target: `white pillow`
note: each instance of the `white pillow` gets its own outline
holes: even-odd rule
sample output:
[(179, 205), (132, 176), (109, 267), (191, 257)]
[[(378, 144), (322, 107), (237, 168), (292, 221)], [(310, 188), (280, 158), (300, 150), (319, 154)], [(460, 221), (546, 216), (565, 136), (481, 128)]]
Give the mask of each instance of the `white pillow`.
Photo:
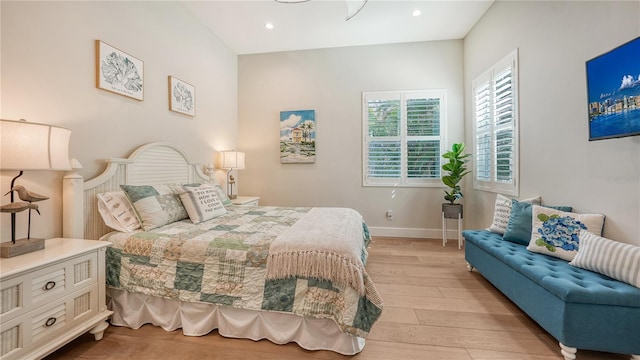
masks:
[(640, 288), (640, 247), (611, 240), (601, 237), (587, 231), (581, 231), (579, 235), (580, 248), (576, 256), (569, 264), (574, 266), (597, 272)]
[(131, 232), (140, 228), (140, 224), (132, 207), (130, 204), (128, 199), (123, 191), (111, 191), (113, 192), (102, 193), (97, 195), (98, 209), (105, 224), (112, 229), (123, 232)]
[[(498, 194), (496, 198), (495, 204), (493, 221), (488, 230), (492, 232), (500, 234), (504, 234), (507, 228), (508, 223), (510, 216), (512, 205), (512, 200), (500, 194)], [(518, 201), (522, 202), (526, 202), (538, 205), (542, 204), (540, 195), (532, 198), (520, 200)]]
[(573, 260), (577, 253), (580, 245), (579, 235), (581, 230), (586, 230), (599, 236), (601, 235), (605, 218), (603, 214), (581, 214), (569, 212), (565, 212), (551, 208), (534, 205), (532, 207), (532, 229), (531, 238), (526, 250), (556, 257), (569, 261)]
[(233, 205), (232, 201), (229, 198), (225, 192), (222, 188), (218, 183), (214, 181), (212, 184), (207, 183), (203, 184), (191, 185), (188, 184), (183, 186), (186, 188), (187, 187), (198, 187), (202, 185), (207, 185), (214, 186), (217, 193), (219, 199), (225, 207), (226, 206)]
[(208, 220), (226, 213), (226, 209), (219, 198), (215, 187), (207, 184), (205, 184), (199, 187), (185, 187), (185, 192), (179, 195), (182, 202), (192, 222), (195, 224)]

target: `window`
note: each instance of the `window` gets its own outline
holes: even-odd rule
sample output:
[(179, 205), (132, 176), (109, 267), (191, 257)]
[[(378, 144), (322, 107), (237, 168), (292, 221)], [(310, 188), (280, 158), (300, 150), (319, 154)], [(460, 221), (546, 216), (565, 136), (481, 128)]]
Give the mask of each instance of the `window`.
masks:
[(440, 175), (440, 164), (443, 142), (443, 125), (445, 121), (445, 90), (430, 91), (368, 92), (363, 93), (363, 131), (364, 135), (363, 162), (363, 186), (441, 186)]
[(475, 80), (472, 85), (474, 126), (474, 155), (475, 159), (474, 188), (518, 196), (518, 133), (517, 126), (518, 122), (517, 109), (518, 100), (517, 95), (517, 49)]

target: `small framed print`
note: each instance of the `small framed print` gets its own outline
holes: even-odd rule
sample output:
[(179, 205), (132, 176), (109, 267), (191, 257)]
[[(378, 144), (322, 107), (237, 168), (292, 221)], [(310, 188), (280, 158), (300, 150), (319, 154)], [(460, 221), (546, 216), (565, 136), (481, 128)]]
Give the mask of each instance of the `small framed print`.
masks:
[(95, 40), (96, 52), (96, 87), (111, 92), (142, 101), (144, 96), (144, 62), (132, 56), (99, 40)]
[(187, 115), (195, 116), (195, 90), (194, 86), (179, 79), (173, 76), (169, 76), (169, 110)]

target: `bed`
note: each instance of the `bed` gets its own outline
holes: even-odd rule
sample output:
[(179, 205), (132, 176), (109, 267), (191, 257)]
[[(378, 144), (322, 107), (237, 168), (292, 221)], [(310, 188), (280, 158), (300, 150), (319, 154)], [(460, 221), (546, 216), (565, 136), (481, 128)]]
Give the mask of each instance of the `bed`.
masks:
[[(240, 206), (230, 204), (219, 185), (202, 171), (202, 164), (190, 161), (184, 152), (170, 143), (151, 143), (138, 148), (126, 159), (111, 158), (103, 174), (85, 182), (78, 174), (68, 173), (63, 180), (63, 236), (111, 241), (107, 256), (107, 283), (110, 308), (114, 311), (110, 324), (137, 329), (148, 322), (169, 331), (180, 329), (187, 336), (203, 336), (216, 328), (221, 336), (256, 340), (267, 339), (278, 344), (294, 342), (306, 350), (329, 350), (346, 355), (354, 355), (363, 350), (366, 336), (382, 311), (382, 301), (364, 267), (370, 238), (365, 222), (355, 210), (342, 208), (277, 207), (269, 206)], [(137, 217), (121, 216), (117, 219), (123, 227), (113, 226), (105, 208), (111, 195), (120, 197), (125, 194)], [(223, 206), (209, 204), (206, 212), (197, 206), (209, 202), (207, 196), (217, 198)], [(132, 220), (138, 221), (143, 229), (133, 229)], [(181, 202), (187, 215), (176, 205)]]

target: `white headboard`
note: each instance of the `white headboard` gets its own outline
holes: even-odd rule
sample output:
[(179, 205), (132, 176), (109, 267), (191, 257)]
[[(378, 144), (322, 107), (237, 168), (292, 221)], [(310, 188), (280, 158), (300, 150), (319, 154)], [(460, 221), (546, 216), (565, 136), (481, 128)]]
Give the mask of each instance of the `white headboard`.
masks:
[(120, 185), (126, 184), (133, 185), (147, 185), (175, 183), (209, 182), (210, 178), (202, 172), (202, 164), (198, 162), (191, 162), (184, 152), (171, 143), (156, 142), (141, 146), (137, 149), (127, 158), (113, 158), (105, 160), (108, 164), (106, 170), (96, 177), (85, 182), (78, 174), (72, 173), (65, 176), (63, 180), (63, 237), (72, 238), (97, 239), (111, 230), (104, 223), (98, 211), (96, 198), (97, 194), (110, 191), (120, 190)]

